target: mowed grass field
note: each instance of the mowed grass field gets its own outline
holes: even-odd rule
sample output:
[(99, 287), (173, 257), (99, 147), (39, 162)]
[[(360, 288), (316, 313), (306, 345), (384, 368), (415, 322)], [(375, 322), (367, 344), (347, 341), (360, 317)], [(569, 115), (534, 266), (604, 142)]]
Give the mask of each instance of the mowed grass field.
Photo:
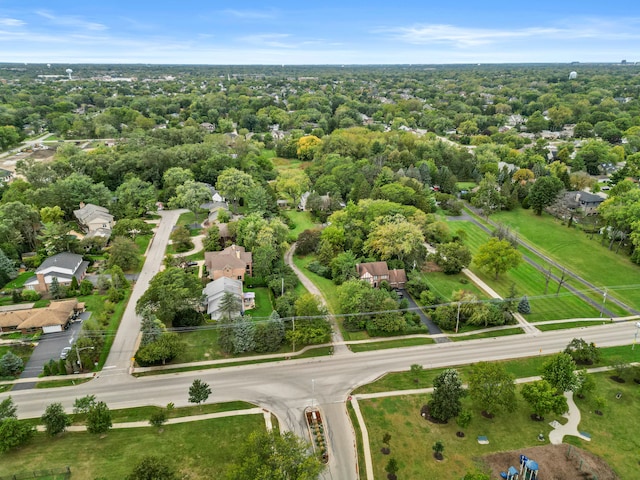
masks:
[[(430, 395), (412, 395), (375, 399), (359, 400), (369, 434), (375, 478), (385, 478), (384, 468), (390, 457), (396, 458), (400, 466), (397, 478), (460, 478), (468, 471), (483, 467), (478, 461), (485, 454), (541, 445), (536, 436), (541, 432), (548, 438), (550, 420), (566, 421), (559, 416), (548, 414), (545, 422), (530, 421), (531, 409), (518, 392), (516, 410), (512, 413), (500, 413), (490, 420), (483, 417), (468, 397), (463, 400), (463, 407), (471, 411), (473, 417), (470, 426), (464, 430), (466, 436), (461, 439), (454, 434), (461, 429), (453, 419), (446, 425), (436, 425), (420, 418), (420, 408), (429, 401)], [(578, 430), (588, 432), (593, 439), (589, 442), (573, 437), (565, 437), (564, 441), (582, 448), (604, 458), (623, 480), (637, 478), (640, 435), (636, 423), (628, 419), (640, 417), (640, 389), (633, 379), (640, 378), (638, 367), (625, 372), (626, 383), (622, 384), (615, 382), (610, 378), (615, 372), (592, 374), (597, 388), (583, 399), (575, 399), (582, 415)], [(409, 372), (390, 374), (373, 383), (359, 388), (359, 392), (368, 392), (431, 387), (433, 380), (443, 369), (421, 371), (417, 384)], [(546, 356), (506, 361), (504, 367), (518, 378), (537, 374)], [(630, 362), (638, 360), (638, 354), (628, 346), (601, 349), (602, 359), (597, 365), (611, 365), (618, 361)], [(444, 462), (437, 462), (433, 459), (431, 446), (438, 440), (444, 442)], [(388, 432), (391, 436), (391, 453), (388, 457), (380, 453), (383, 435)], [(604, 400), (603, 417), (594, 414), (599, 396)], [(475, 439), (480, 435), (486, 435), (491, 442), (487, 445), (479, 445)], [(458, 369), (464, 381), (471, 367), (467, 365)], [(621, 392), (621, 399), (615, 398)]]
[[(550, 281), (546, 297), (545, 293), (545, 277), (542, 273), (523, 260), (518, 267), (500, 275), (498, 279), (493, 275), (482, 272), (472, 263), (470, 267), (477, 275), (503, 297), (508, 297), (510, 293), (512, 284), (514, 284), (518, 296), (527, 295), (531, 306), (531, 313), (526, 315), (526, 319), (531, 322), (560, 319), (598, 317), (600, 313), (598, 309), (590, 305), (563, 287), (556, 296), (557, 282)], [(449, 222), (452, 230), (463, 230), (466, 234), (465, 244), (469, 247), (474, 255), (480, 246), (488, 241), (489, 235), (473, 223), (466, 221)]]
[[(429, 401), (431, 395), (409, 395), (358, 401), (368, 430), (375, 478), (387, 478), (384, 469), (390, 458), (395, 458), (399, 465), (398, 478), (413, 479), (458, 479), (481, 465), (475, 459), (489, 453), (510, 450), (538, 445), (537, 435), (542, 432), (547, 437), (551, 428), (547, 422), (534, 422), (529, 419), (531, 412), (527, 404), (519, 397), (514, 413), (496, 415), (492, 420), (482, 417), (477, 409), (472, 409), (473, 420), (465, 430), (465, 438), (458, 438), (455, 433), (461, 429), (453, 419), (444, 425), (436, 425), (422, 418), (420, 414), (420, 408)], [(444, 445), (444, 461), (438, 462), (433, 457), (432, 447), (436, 441), (442, 441)], [(384, 455), (379, 451), (383, 447), (382, 438), (386, 432), (391, 433), (390, 455)], [(479, 445), (476, 439), (480, 434), (489, 437), (490, 445)], [(463, 406), (469, 410), (472, 406), (470, 400), (466, 397), (463, 401)]]
[(265, 429), (263, 415), (247, 415), (205, 420), (196, 422), (164, 426), (162, 433), (152, 427), (111, 430), (104, 438), (84, 432), (66, 433), (54, 439), (39, 432), (28, 445), (17, 450), (0, 455), (0, 476), (7, 476), (42, 468), (54, 468), (70, 466), (73, 478), (86, 479), (122, 480), (145, 455), (156, 455), (171, 461), (178, 469), (182, 478), (193, 480), (206, 480), (214, 478), (225, 478), (230, 464), (239, 459), (239, 447), (252, 432)]
[(538, 217), (530, 210), (518, 210), (497, 213), (491, 216), (492, 220), (505, 224), (514, 230), (547, 255), (599, 287), (607, 286), (614, 290), (610, 293), (633, 307), (640, 308), (640, 288), (618, 289), (614, 287), (640, 283), (640, 266), (632, 263), (627, 256), (608, 250), (608, 245), (601, 245), (600, 240), (597, 236), (592, 240), (583, 232), (562, 225), (558, 220), (547, 214)]
[(289, 232), (296, 240), (300, 233), (301, 233), (305, 230), (314, 228), (319, 226), (319, 224), (315, 223), (311, 217), (310, 213), (306, 211), (291, 210), (287, 210), (283, 212), (285, 216), (291, 220), (296, 226)]

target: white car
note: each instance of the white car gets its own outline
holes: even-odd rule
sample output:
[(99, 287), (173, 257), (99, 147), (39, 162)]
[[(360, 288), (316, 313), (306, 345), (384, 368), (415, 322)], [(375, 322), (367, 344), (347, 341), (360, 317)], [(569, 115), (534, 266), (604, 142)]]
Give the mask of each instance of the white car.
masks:
[(73, 349), (70, 347), (64, 347), (61, 352), (60, 357), (62, 359), (66, 359), (71, 351)]

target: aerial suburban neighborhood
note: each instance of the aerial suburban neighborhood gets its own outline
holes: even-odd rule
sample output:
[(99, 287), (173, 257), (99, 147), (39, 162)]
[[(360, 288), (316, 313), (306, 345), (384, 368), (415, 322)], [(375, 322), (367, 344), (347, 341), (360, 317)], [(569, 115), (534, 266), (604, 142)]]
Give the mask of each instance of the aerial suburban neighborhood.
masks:
[[(0, 59), (0, 168), (0, 479), (341, 479), (637, 479), (640, 354), (640, 108), (639, 66), (630, 61), (529, 63), (253, 65), (81, 62), (7, 62)], [(270, 20), (275, 14), (230, 10), (220, 14), (249, 22)], [(75, 28), (105, 30), (74, 15), (57, 20)], [(0, 10), (0, 29), (22, 28), (22, 23)], [(286, 37), (264, 35), (259, 40), (278, 49)]]

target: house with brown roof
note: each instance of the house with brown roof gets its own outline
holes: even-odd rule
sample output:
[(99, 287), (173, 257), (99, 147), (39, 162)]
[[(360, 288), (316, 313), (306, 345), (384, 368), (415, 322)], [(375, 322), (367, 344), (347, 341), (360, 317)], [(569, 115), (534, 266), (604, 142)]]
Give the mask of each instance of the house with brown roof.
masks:
[(205, 252), (205, 265), (207, 269), (209, 277), (214, 280), (225, 277), (244, 281), (245, 275), (252, 276), (252, 252), (246, 252), (244, 247), (233, 245), (219, 252)]
[(373, 262), (361, 263), (356, 265), (356, 271), (359, 279), (370, 283), (372, 287), (377, 288), (379, 287), (381, 282), (385, 281), (393, 288), (403, 288), (407, 281), (406, 273), (404, 269), (389, 269), (387, 263), (383, 261), (378, 262)]
[(76, 299), (69, 299), (60, 301), (52, 302), (48, 307), (23, 310), (0, 312), (0, 332), (15, 331), (20, 330), (23, 334), (41, 331), (44, 333), (50, 333), (62, 331), (70, 321), (74, 313), (78, 311), (79, 305)]

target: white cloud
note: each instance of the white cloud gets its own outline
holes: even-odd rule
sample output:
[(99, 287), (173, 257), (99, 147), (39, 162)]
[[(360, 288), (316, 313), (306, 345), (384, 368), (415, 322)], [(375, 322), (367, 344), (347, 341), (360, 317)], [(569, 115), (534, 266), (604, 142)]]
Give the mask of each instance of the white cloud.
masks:
[(298, 47), (293, 43), (285, 43), (283, 40), (290, 38), (290, 34), (271, 33), (267, 34), (257, 34), (245, 36), (239, 38), (240, 41), (253, 44), (259, 47), (286, 48), (287, 49)]
[(222, 13), (231, 16), (242, 19), (258, 20), (263, 19), (273, 19), (277, 16), (275, 12), (271, 11), (247, 10), (243, 10), (227, 9), (222, 11)]
[(590, 19), (574, 19), (570, 21), (563, 21), (563, 25), (571, 24), (571, 26), (555, 27), (532, 27), (509, 29), (464, 27), (446, 24), (422, 24), (405, 27), (385, 28), (376, 29), (375, 33), (384, 33), (397, 40), (416, 45), (437, 44), (447, 44), (460, 48), (466, 48), (518, 39), (536, 38), (542, 40), (549, 39), (560, 40), (583, 39), (590, 38), (604, 40), (627, 40), (640, 38), (639, 34), (634, 31), (623, 31), (619, 22), (612, 22), (594, 21)]
[(15, 27), (26, 25), (26, 22), (23, 21), (18, 19), (10, 18), (0, 18), (0, 26)]
[(108, 27), (100, 23), (87, 21), (76, 16), (60, 16), (52, 14), (46, 11), (36, 11), (36, 14), (48, 20), (55, 25), (74, 28), (77, 28), (94, 31), (99, 31), (106, 30)]

